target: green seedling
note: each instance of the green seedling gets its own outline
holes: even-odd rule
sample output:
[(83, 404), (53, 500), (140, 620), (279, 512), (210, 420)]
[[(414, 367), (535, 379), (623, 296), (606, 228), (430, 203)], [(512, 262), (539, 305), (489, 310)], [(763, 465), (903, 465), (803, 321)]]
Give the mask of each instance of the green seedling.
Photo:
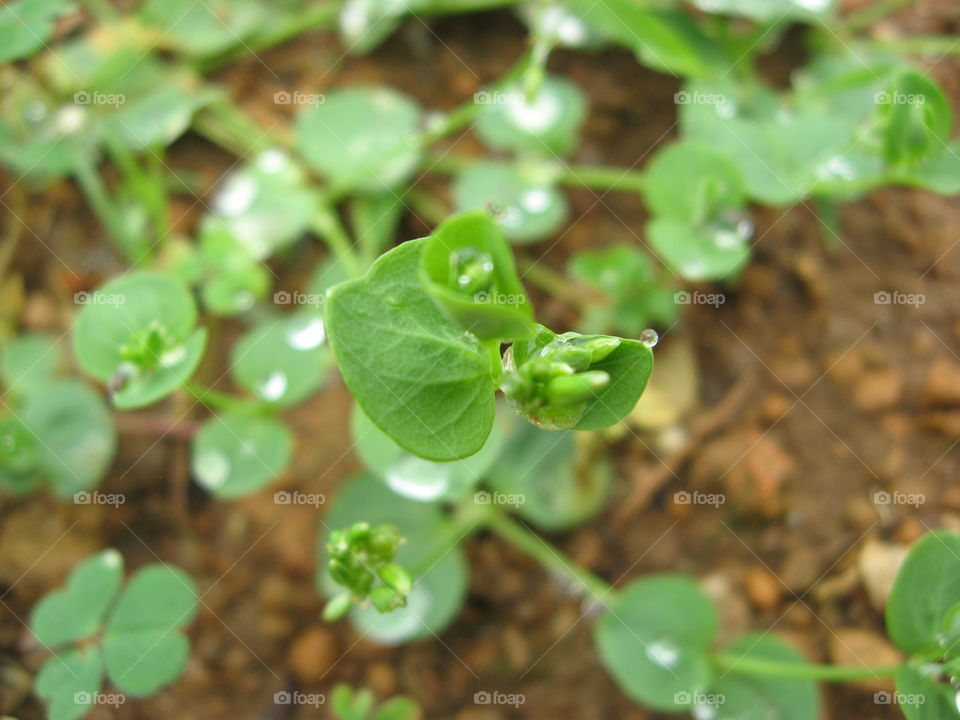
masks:
[[(100, 700), (105, 675), (120, 693), (138, 696), (150, 695), (172, 682), (182, 673), (189, 655), (189, 641), (181, 629), (193, 620), (197, 607), (197, 592), (193, 581), (179, 569), (163, 564), (148, 565), (139, 570), (123, 585), (123, 557), (115, 550), (107, 550), (86, 559), (73, 570), (64, 589), (49, 593), (34, 607), (30, 620), (30, 629), (39, 644), (54, 655), (40, 668), (36, 682), (36, 693), (48, 701), (49, 720), (71, 720), (87, 715)], [(123, 695), (108, 694), (103, 702), (115, 697), (117, 705), (123, 701)]]
[(419, 720), (422, 716), (420, 708), (416, 702), (406, 696), (395, 696), (378, 705), (372, 692), (367, 689), (355, 689), (345, 684), (340, 684), (333, 688), (330, 699), (330, 708), (335, 717), (339, 720)]

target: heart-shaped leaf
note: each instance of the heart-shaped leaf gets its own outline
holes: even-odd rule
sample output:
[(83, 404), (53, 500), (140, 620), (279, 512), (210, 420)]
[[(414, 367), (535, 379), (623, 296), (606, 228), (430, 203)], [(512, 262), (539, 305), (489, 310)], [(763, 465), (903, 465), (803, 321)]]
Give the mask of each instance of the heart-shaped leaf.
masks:
[(696, 282), (713, 280), (734, 279), (750, 260), (753, 224), (743, 216), (734, 214), (709, 225), (696, 227), (682, 221), (660, 218), (649, 221), (646, 226), (647, 239), (654, 250), (667, 267), (685, 279)]
[(100, 691), (103, 682), (104, 668), (101, 652), (97, 647), (88, 646), (81, 648), (71, 648), (62, 650), (43, 665), (38, 672), (35, 685), (36, 694), (48, 701), (47, 714), (48, 720), (76, 720), (89, 712), (94, 695)]
[(421, 457), (441, 461), (459, 459), (476, 453), (484, 444), (492, 426), (494, 413), (494, 386), (490, 371), (490, 358), (478, 341), (448, 319), (421, 286), (418, 275), (424, 240), (407, 241), (379, 258), (363, 278), (343, 283), (330, 290), (325, 307), (326, 331), (345, 381), (367, 415), (400, 446)]

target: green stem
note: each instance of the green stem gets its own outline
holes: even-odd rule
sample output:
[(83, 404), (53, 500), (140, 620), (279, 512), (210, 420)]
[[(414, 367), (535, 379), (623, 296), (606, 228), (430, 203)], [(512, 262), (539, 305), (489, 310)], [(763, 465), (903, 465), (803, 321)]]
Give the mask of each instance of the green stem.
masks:
[(199, 134), (240, 158), (250, 153), (267, 150), (279, 146), (289, 148), (292, 143), (290, 138), (271, 131), (266, 131), (262, 128), (227, 98), (224, 97), (211, 103), (194, 116), (192, 126)]
[(584, 187), (604, 191), (631, 192), (643, 192), (645, 184), (645, 174), (640, 171), (615, 167), (587, 165), (575, 165), (566, 167), (561, 170), (560, 181), (564, 185), (576, 187)]
[(773, 661), (721, 652), (714, 655), (714, 661), (723, 669), (731, 672), (769, 677), (796, 678), (806, 678), (831, 682), (841, 682), (872, 679), (894, 675), (901, 666), (868, 666), (852, 667), (816, 664), (804, 664)]
[(82, 152), (74, 152), (73, 175), (94, 212), (117, 244), (125, 257), (135, 263), (145, 259), (144, 252), (147, 245), (140, 239), (129, 236), (123, 216), (90, 158)]
[(842, 29), (852, 33), (865, 28), (883, 18), (910, 4), (913, 0), (876, 0), (876, 1), (862, 9), (849, 15), (842, 24)]
[(549, 569), (559, 574), (581, 589), (585, 595), (589, 596), (599, 603), (606, 603), (613, 599), (615, 591), (607, 582), (590, 572), (576, 565), (573, 561), (560, 551), (548, 544), (524, 525), (518, 522), (491, 504), (484, 520), (486, 526)]
[(335, 210), (326, 202), (322, 201), (312, 223), (313, 229), (326, 243), (337, 260), (352, 277), (360, 277), (363, 273), (363, 269), (350, 237), (340, 220)]
[(875, 39), (870, 42), (876, 47), (912, 55), (939, 56), (954, 54), (960, 54), (960, 40), (954, 37), (938, 36), (914, 36), (907, 37), (884, 39)]
[(217, 410), (229, 410), (234, 408), (247, 406), (247, 404), (243, 399), (205, 387), (193, 381), (187, 381), (183, 386), (185, 390), (191, 394), (196, 400), (205, 405)]

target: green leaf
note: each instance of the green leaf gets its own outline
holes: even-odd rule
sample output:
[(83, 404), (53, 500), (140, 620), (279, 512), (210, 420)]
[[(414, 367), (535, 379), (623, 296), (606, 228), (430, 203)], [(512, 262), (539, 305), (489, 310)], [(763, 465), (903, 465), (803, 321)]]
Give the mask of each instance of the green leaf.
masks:
[(657, 270), (647, 254), (636, 248), (624, 245), (617, 245), (601, 250), (584, 250), (573, 255), (568, 265), (571, 275), (605, 295), (604, 301), (588, 303), (577, 328), (588, 333), (612, 333), (628, 336), (637, 336), (645, 329), (653, 325), (667, 326), (675, 322), (679, 314), (674, 294), (677, 289), (666, 272)]
[(430, 460), (456, 460), (470, 455), (481, 449), (492, 427), (494, 411), (494, 385), (490, 373), (490, 359), (481, 344), (445, 317), (419, 283), (419, 269), (424, 240), (407, 241), (379, 258), (363, 278), (338, 285), (329, 292), (325, 308), (326, 331), (346, 384), (369, 417), (404, 449)]
[(712, 680), (709, 651), (717, 630), (716, 612), (712, 602), (690, 578), (660, 573), (632, 582), (615, 596), (595, 627), (595, 639), (602, 662), (621, 688), (635, 701), (661, 711), (678, 713), (689, 704), (685, 699), (706, 691)]
[(262, 400), (282, 406), (297, 405), (315, 392), (322, 382), (327, 365), (328, 355), (323, 344), (325, 333), (322, 319), (310, 311), (300, 311), (292, 315), (267, 318), (252, 328), (235, 344), (231, 354), (231, 373), (240, 385)]
[(155, 272), (138, 271), (111, 280), (93, 293), (77, 293), (77, 300), (82, 306), (74, 328), (73, 341), (75, 354), (82, 369), (99, 380), (111, 383), (115, 407), (129, 409), (150, 404), (169, 394), (189, 378), (199, 362), (207, 338), (204, 330), (193, 331), (197, 313), (194, 301), (187, 289), (169, 277)]
[(0, 377), (8, 392), (16, 397), (22, 397), (34, 391), (43, 389), (57, 373), (63, 360), (58, 339), (50, 335), (42, 334), (27, 334), (15, 339), (5, 347), (0, 355)]
[(472, 164), (457, 176), (453, 184), (454, 204), (457, 210), (491, 209), (497, 224), (505, 237), (514, 242), (522, 243), (535, 242), (555, 234), (565, 223), (570, 213), (567, 197), (552, 184), (552, 179), (535, 167), (491, 162), (478, 162)]
[(874, 700), (890, 702), (894, 699), (907, 720), (957, 720), (960, 716), (957, 703), (957, 691), (945, 682), (938, 682), (931, 676), (926, 668), (905, 664), (898, 669), (895, 678), (897, 696), (892, 696), (888, 692), (878, 693)]
[(652, 214), (664, 218), (697, 225), (708, 222), (724, 212), (741, 209), (745, 202), (743, 184), (736, 166), (720, 152), (708, 147), (688, 142), (672, 143), (656, 154), (647, 169), (644, 187), (645, 200)]
[(76, 491), (88, 489), (98, 484), (108, 469), (116, 451), (117, 440), (112, 417), (99, 395), (82, 383), (72, 380), (48, 382), (45, 392), (36, 391), (30, 395), (23, 407), (21, 416), (24, 426), (34, 439), (38, 469), (50, 480), (55, 494), (62, 498), (70, 498)]
[(953, 114), (947, 97), (935, 82), (915, 71), (901, 73), (894, 81), (887, 92), (878, 94), (877, 101), (880, 105), (880, 118), (885, 124), (883, 153), (887, 163), (894, 167), (911, 164), (942, 150), (949, 138), (953, 123)]
[(753, 224), (743, 216), (732, 214), (728, 219), (697, 228), (681, 221), (662, 218), (655, 218), (646, 224), (646, 234), (650, 245), (667, 267), (685, 279), (695, 282), (735, 278), (749, 261), (751, 254), (750, 238), (753, 232)]
[(47, 594), (33, 609), (30, 620), (30, 629), (40, 643), (50, 649), (63, 644), (92, 637), (99, 629), (109, 606), (116, 595), (123, 577), (123, 559), (118, 551), (110, 549), (87, 558), (73, 569), (69, 577), (65, 589)]
[(218, 497), (228, 499), (248, 495), (273, 482), (289, 465), (293, 452), (293, 436), (284, 424), (271, 418), (247, 415), (228, 411), (205, 422), (194, 440), (191, 450), (191, 469), (198, 483)]
[(259, 3), (251, 0), (205, 0), (199, 3), (188, 0), (148, 0), (140, 9), (140, 15), (144, 22), (161, 30), (159, 40), (164, 46), (192, 56), (210, 55), (222, 52), (243, 43), (244, 39), (254, 33), (269, 17), (269, 11)]
[(343, 683), (336, 685), (331, 695), (331, 707), (336, 716), (342, 720), (366, 720), (369, 713), (373, 708), (375, 701), (374, 694), (368, 689), (356, 690)]
[(517, 500), (516, 512), (544, 531), (551, 532), (563, 531), (584, 523), (601, 510), (607, 499), (612, 477), (609, 461), (604, 455), (593, 457), (577, 449), (577, 434), (573, 431), (553, 432), (542, 430), (529, 423), (516, 420), (506, 445), (488, 475), (488, 481), (492, 489)]
[(273, 149), (261, 153), (251, 162), (232, 172), (226, 179), (213, 199), (212, 208), (239, 244), (245, 248), (254, 259), (262, 260), (299, 239), (306, 232), (319, 201), (316, 191), (309, 186), (304, 172), (284, 150)]
[(104, 633), (103, 650), (107, 671), (112, 682), (122, 691), (134, 695), (149, 695), (178, 677), (184, 668), (189, 652), (189, 642), (179, 629), (193, 620), (197, 607), (197, 590), (192, 580), (180, 570), (171, 566), (156, 564), (141, 568), (130, 580), (110, 616)]
[(394, 492), (409, 499), (424, 502), (461, 499), (477, 485), (497, 456), (502, 445), (502, 437), (496, 422), (481, 451), (467, 458), (450, 462), (433, 462), (408, 453), (375, 425), (359, 406), (355, 406), (352, 417), (352, 433), (356, 451), (367, 467), (383, 479)]
[(578, 86), (561, 76), (548, 76), (543, 81), (535, 94), (528, 97), (518, 84), (499, 91), (479, 91), (475, 97), (475, 102), (488, 106), (476, 118), (474, 129), (485, 144), (494, 149), (545, 155), (567, 155), (575, 149), (579, 141), (580, 128), (586, 113), (586, 98)]
[(588, 23), (599, 28), (618, 42), (633, 50), (641, 61), (652, 68), (684, 76), (703, 76), (715, 71), (716, 67), (729, 67), (730, 62), (722, 63), (724, 57), (713, 41), (701, 31), (692, 18), (680, 11), (656, 10), (654, 3), (632, 0), (605, 0), (599, 3), (588, 0), (569, 0), (569, 4)]
[(717, 14), (726, 14), (747, 17), (760, 22), (772, 22), (792, 21), (813, 22), (830, 17), (836, 11), (836, 0), (755, 0), (693, 0), (693, 4), (705, 12)]
[(17, 497), (24, 495), (40, 488), (43, 480), (37, 467), (38, 452), (36, 436), (26, 428), (20, 419), (12, 415), (0, 416), (0, 490)]
[[(441, 510), (438, 504), (417, 502), (396, 495), (376, 476), (365, 474), (353, 478), (340, 489), (323, 521), (324, 529), (347, 527), (360, 520), (375, 525), (385, 524), (395, 526), (406, 539), (397, 552), (396, 562), (414, 572), (415, 580), (406, 607), (382, 614), (373, 608), (355, 608), (351, 614), (352, 623), (368, 637), (385, 644), (397, 644), (427, 637), (440, 632), (453, 621), (465, 598), (468, 584), (468, 567), (463, 551), (457, 544), (463, 534)], [(322, 571), (318, 583), (329, 593), (339, 587)], [(327, 568), (326, 536), (321, 542), (319, 568)]]
[(401, 197), (391, 192), (372, 195), (360, 195), (351, 199), (349, 209), (351, 226), (358, 243), (364, 248), (370, 248), (373, 253), (380, 254), (393, 245), (398, 226), (406, 207)]
[(38, 672), (35, 685), (36, 694), (48, 701), (47, 716), (49, 720), (76, 720), (89, 712), (94, 695), (100, 691), (104, 674), (103, 661), (99, 648), (89, 646), (81, 648), (72, 648), (63, 650), (45, 662)]
[(926, 653), (938, 650), (940, 633), (944, 616), (960, 596), (960, 535), (946, 531), (935, 531), (925, 535), (913, 545), (898, 573), (886, 607), (886, 622), (888, 634), (898, 647), (909, 653)]
[(891, 180), (908, 185), (930, 190), (943, 195), (955, 195), (960, 193), (960, 140), (954, 140), (949, 143), (938, 152), (934, 151), (931, 155), (906, 168), (899, 168), (891, 173)]
[[(737, 673), (735, 664), (715, 681), (706, 696), (706, 700), (716, 700), (709, 708), (715, 711), (710, 716), (716, 720), (816, 720), (820, 717), (819, 698), (815, 680), (807, 678), (781, 678)], [(726, 649), (725, 654), (736, 657), (784, 663), (805, 664), (805, 658), (783, 640), (773, 635), (758, 632), (745, 635), (737, 639)]]
[(352, 87), (327, 94), (324, 102), (304, 110), (297, 118), (297, 144), (306, 162), (338, 188), (378, 193), (398, 186), (410, 177), (419, 163), (421, 151), (416, 139), (421, 121), (421, 109), (415, 101), (391, 89), (380, 87)]
[(421, 711), (419, 706), (413, 699), (403, 696), (396, 696), (385, 702), (377, 708), (373, 716), (372, 720), (418, 720), (421, 716)]
[(70, 3), (66, 0), (18, 0), (7, 4), (0, 9), (0, 63), (6, 63), (27, 57), (42, 49), (53, 34), (57, 17), (69, 9)]
[(421, 283), (442, 310), (463, 328), (481, 340), (530, 338), (534, 329), (532, 307), (517, 274), (512, 253), (489, 215), (480, 210), (453, 216), (440, 225), (424, 242), (420, 266)]
[(213, 313), (223, 315), (234, 315), (250, 310), (258, 300), (265, 296), (271, 284), (271, 277), (266, 269), (235, 236), (226, 222), (216, 217), (207, 217), (201, 224), (199, 242), (202, 249), (198, 257), (202, 283), (201, 294), (205, 307)]
[(341, 9), (339, 19), (340, 32), (345, 46), (351, 53), (364, 54), (376, 48), (393, 32), (407, 13), (414, 12), (430, 4), (432, 0), (402, 0), (385, 3), (380, 0), (346, 0)]

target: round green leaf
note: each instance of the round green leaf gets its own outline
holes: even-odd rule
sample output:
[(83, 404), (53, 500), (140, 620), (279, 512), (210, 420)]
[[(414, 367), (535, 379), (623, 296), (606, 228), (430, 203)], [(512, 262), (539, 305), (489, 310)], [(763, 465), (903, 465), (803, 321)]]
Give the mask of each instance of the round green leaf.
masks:
[(424, 502), (430, 502), (442, 499), (455, 500), (469, 493), (480, 481), (498, 455), (502, 444), (501, 434), (496, 423), (482, 449), (476, 454), (464, 459), (450, 462), (433, 462), (413, 455), (404, 450), (370, 420), (359, 406), (355, 406), (352, 417), (352, 432), (356, 450), (367, 467), (381, 477), (395, 493), (409, 499)]
[(112, 417), (98, 394), (82, 383), (72, 380), (63, 380), (47, 384), (46, 392), (33, 392), (25, 403), (21, 415), (24, 426), (33, 438), (38, 468), (51, 482), (54, 493), (62, 498), (71, 497), (74, 493), (97, 485), (106, 472), (115, 454), (117, 441)]
[(753, 226), (750, 221), (738, 215), (733, 215), (728, 219), (719, 221), (708, 226), (694, 227), (682, 221), (660, 218), (649, 221), (646, 226), (647, 239), (654, 250), (667, 267), (685, 279), (696, 282), (712, 280), (733, 279), (748, 263), (751, 253), (750, 239), (753, 233)]
[(30, 629), (40, 643), (49, 648), (54, 648), (65, 643), (90, 638), (97, 632), (118, 590), (123, 577), (123, 559), (118, 551), (110, 549), (87, 558), (73, 569), (68, 579), (65, 589), (47, 594), (33, 609), (30, 620)]
[[(117, 408), (128, 409), (148, 405), (172, 392), (190, 377), (201, 359), (206, 339), (205, 330), (193, 330), (197, 313), (193, 298), (184, 286), (167, 276), (142, 270), (112, 280), (93, 293), (78, 293), (76, 299), (82, 306), (74, 328), (73, 342), (75, 355), (82, 369), (99, 380), (111, 383), (114, 389), (113, 400)], [(131, 360), (134, 351), (138, 360)]]
[(542, 430), (527, 422), (515, 421), (505, 447), (487, 477), (491, 488), (516, 501), (516, 511), (537, 527), (548, 532), (555, 532), (569, 529), (585, 522), (601, 510), (607, 498), (613, 475), (608, 460), (604, 455), (591, 460), (577, 453), (576, 433), (572, 431), (550, 431)]
[(888, 634), (898, 647), (909, 653), (924, 653), (938, 650), (943, 618), (960, 596), (960, 535), (945, 530), (926, 534), (913, 545), (898, 573), (886, 606), (886, 622)]
[(304, 173), (284, 150), (272, 149), (259, 154), (255, 160), (230, 174), (214, 197), (212, 207), (237, 243), (244, 247), (253, 258), (261, 260), (300, 238), (308, 228), (318, 204), (318, 195), (308, 184)]
[(552, 185), (549, 178), (537, 177), (538, 173), (518, 166), (489, 162), (477, 162), (458, 175), (453, 184), (454, 203), (457, 210), (467, 210), (492, 208), (494, 219), (506, 238), (517, 243), (536, 242), (552, 235), (563, 226), (569, 215), (569, 205), (564, 194)]
[(533, 96), (527, 97), (520, 86), (513, 86), (501, 91), (481, 91), (475, 95), (475, 102), (488, 106), (476, 118), (475, 129), (482, 140), (491, 148), (521, 153), (528, 152), (550, 155), (566, 155), (574, 149), (579, 140), (580, 127), (586, 112), (586, 99), (579, 87), (563, 77), (547, 76)]
[(53, 33), (57, 16), (69, 9), (70, 5), (66, 0), (18, 0), (8, 3), (0, 9), (0, 63), (6, 63), (27, 57), (42, 49)]
[(373, 609), (355, 608), (350, 615), (352, 622), (368, 636), (386, 644), (396, 644), (423, 638), (442, 631), (456, 616), (465, 598), (468, 584), (468, 566), (461, 548), (456, 545), (462, 534), (442, 512), (438, 504), (413, 501), (395, 494), (376, 476), (365, 474), (353, 478), (340, 489), (323, 521), (326, 532), (320, 545), (319, 583), (327, 592), (334, 593), (338, 587), (329, 577), (326, 571), (327, 560), (326, 543), (330, 530), (346, 527), (362, 520), (373, 525), (389, 524), (397, 527), (406, 541), (400, 547), (395, 559), (398, 564), (414, 572), (414, 584), (406, 607), (381, 614)]
[(717, 620), (713, 603), (690, 578), (662, 573), (633, 582), (616, 595), (595, 627), (595, 639), (601, 660), (621, 688), (637, 702), (662, 711), (677, 712), (688, 706), (687, 698), (706, 691), (712, 681), (709, 648), (716, 634)]
[(419, 164), (421, 152), (416, 140), (421, 120), (421, 109), (415, 101), (392, 89), (379, 87), (353, 87), (326, 94), (324, 102), (304, 110), (297, 119), (297, 144), (306, 162), (338, 188), (377, 192), (395, 187), (409, 178)]
[(645, 198), (651, 212), (656, 216), (695, 225), (708, 222), (725, 211), (738, 210), (743, 206), (745, 200), (742, 180), (736, 166), (721, 153), (708, 147), (689, 143), (672, 143), (657, 154), (648, 168), (644, 188)]
[(895, 700), (897, 705), (907, 720), (957, 720), (960, 716), (960, 702), (957, 690), (945, 682), (938, 682), (930, 673), (929, 668), (905, 664), (898, 669), (895, 678), (897, 695), (893, 696), (887, 692), (877, 693), (874, 700), (889, 703)]
[(20, 398), (35, 390), (42, 390), (56, 374), (63, 359), (57, 338), (44, 334), (29, 334), (18, 337), (5, 347), (0, 355), (0, 377), (7, 391)]
[[(820, 716), (818, 691), (815, 680), (807, 678), (781, 678), (756, 675), (738, 674), (735, 665), (717, 678), (703, 698), (693, 698), (693, 705), (705, 705), (704, 711), (713, 710), (709, 716), (715, 720), (817, 720)], [(739, 638), (726, 649), (725, 655), (783, 663), (805, 664), (805, 658), (782, 639), (766, 633), (750, 633)]]
[(949, 139), (953, 124), (953, 113), (946, 95), (933, 80), (918, 72), (910, 71), (899, 74), (887, 92), (878, 94), (877, 101), (880, 106), (880, 117), (885, 124), (884, 137), (884, 157), (890, 166), (909, 165), (935, 153), (939, 154)]
[(37, 674), (35, 689), (37, 695), (48, 700), (47, 716), (49, 720), (75, 720), (89, 713), (94, 694), (98, 693), (102, 687), (104, 673), (103, 660), (100, 650), (92, 646), (64, 649), (44, 663)]
[(418, 281), (423, 240), (407, 241), (379, 258), (363, 278), (340, 284), (330, 290), (325, 305), (326, 330), (344, 380), (368, 416), (400, 446), (421, 457), (439, 461), (459, 459), (474, 454), (483, 446), (492, 426), (494, 413), (494, 386), (490, 371), (490, 358), (481, 344), (443, 314)]
[[(518, 277), (512, 253), (489, 215), (481, 210), (453, 216), (439, 226), (424, 242), (420, 268), (421, 283), (443, 311), (470, 333), (482, 340), (529, 338), (534, 330), (532, 306)], [(460, 258), (469, 258), (473, 266), (488, 276), (477, 278), (474, 285), (468, 284), (473, 278), (462, 269)]]
[(141, 568), (130, 580), (117, 602), (107, 623), (103, 639), (103, 650), (107, 671), (113, 684), (126, 693), (134, 695), (149, 695), (178, 677), (183, 670), (189, 653), (189, 641), (178, 629), (192, 621), (197, 609), (197, 590), (192, 580), (180, 570), (171, 566), (156, 564)]
[(199, 3), (188, 0), (149, 0), (140, 9), (141, 16), (146, 23), (157, 27), (162, 33), (159, 39), (163, 44), (189, 55), (209, 55), (224, 51), (243, 42), (244, 38), (260, 28), (270, 17), (267, 9), (253, 0), (205, 0)]
[(269, 418), (228, 412), (206, 421), (194, 440), (191, 450), (191, 469), (198, 483), (215, 495), (222, 498), (235, 498), (250, 494), (273, 482), (289, 465), (293, 452), (293, 436), (282, 422)]
[(324, 346), (325, 332), (322, 318), (310, 311), (301, 311), (289, 316), (267, 318), (252, 328), (235, 344), (231, 356), (231, 372), (239, 384), (262, 400), (282, 406), (294, 405), (304, 400), (320, 386), (327, 366), (328, 355)]

